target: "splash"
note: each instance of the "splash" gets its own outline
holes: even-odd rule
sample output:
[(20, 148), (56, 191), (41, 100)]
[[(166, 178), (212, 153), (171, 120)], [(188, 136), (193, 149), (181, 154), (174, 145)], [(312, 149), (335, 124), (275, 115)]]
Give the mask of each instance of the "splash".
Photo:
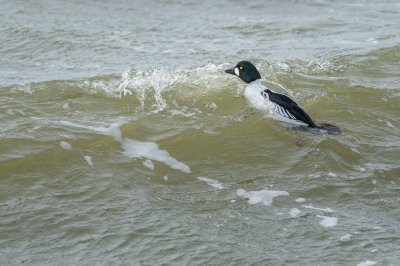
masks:
[(135, 109), (140, 111), (145, 109), (148, 101), (153, 112), (159, 112), (164, 110), (168, 106), (164, 93), (184, 87), (185, 89), (185, 94), (202, 95), (210, 91), (217, 91), (223, 89), (224, 80), (227, 79), (222, 70), (226, 68), (226, 64), (217, 65), (211, 62), (206, 65), (187, 70), (182, 70), (163, 68), (159, 69), (155, 68), (149, 71), (142, 71), (135, 67), (132, 67), (121, 74), (119, 79), (115, 76), (111, 76), (97, 77), (93, 79), (89, 79), (75, 85), (87, 93), (92, 94), (102, 94), (111, 98), (118, 98), (122, 99), (123, 97), (132, 96), (136, 97), (139, 102), (139, 106)]
[(276, 64), (271, 66), (275, 73), (289, 73), (291, 72), (305, 74), (326, 74), (333, 75), (344, 72), (347, 66), (343, 64), (337, 64), (329, 60), (318, 61), (316, 60), (310, 61), (300, 60), (291, 61), (286, 63), (280, 62)]

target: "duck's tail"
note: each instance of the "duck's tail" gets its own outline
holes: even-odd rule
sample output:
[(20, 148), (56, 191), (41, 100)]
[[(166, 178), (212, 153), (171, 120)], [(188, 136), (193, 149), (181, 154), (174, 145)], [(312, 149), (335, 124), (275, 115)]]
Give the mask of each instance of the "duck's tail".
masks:
[(339, 127), (328, 124), (321, 124), (320, 128), (321, 130), (325, 130), (327, 133), (325, 134), (332, 135), (340, 135), (341, 133), (341, 129)]
[(341, 134), (341, 130), (339, 127), (328, 124), (322, 124), (314, 121), (316, 125), (317, 126), (313, 128), (306, 126), (300, 126), (292, 127), (291, 129), (295, 131), (301, 131), (319, 135), (323, 134), (332, 135), (339, 135)]

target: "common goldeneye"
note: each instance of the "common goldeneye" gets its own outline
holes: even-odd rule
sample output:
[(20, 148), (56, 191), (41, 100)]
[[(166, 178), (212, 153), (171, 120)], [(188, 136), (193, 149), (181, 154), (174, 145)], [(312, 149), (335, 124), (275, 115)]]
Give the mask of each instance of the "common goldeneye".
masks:
[(288, 96), (272, 91), (261, 84), (261, 77), (259, 72), (255, 66), (251, 62), (245, 61), (240, 61), (237, 65), (230, 69), (225, 70), (225, 72), (237, 76), (248, 84), (244, 92), (245, 97), (254, 108), (261, 110), (269, 109), (271, 112), (271, 118), (295, 124), (298, 126), (292, 128), (292, 130), (297, 130), (309, 132), (315, 134), (324, 134), (337, 135), (341, 134), (341, 128), (328, 124), (321, 124), (312, 120), (305, 110)]

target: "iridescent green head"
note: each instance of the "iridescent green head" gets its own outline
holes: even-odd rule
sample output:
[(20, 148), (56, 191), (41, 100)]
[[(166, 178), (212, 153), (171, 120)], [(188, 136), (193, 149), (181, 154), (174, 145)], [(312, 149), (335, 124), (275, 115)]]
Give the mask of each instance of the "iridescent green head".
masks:
[(245, 61), (240, 61), (237, 65), (230, 69), (225, 70), (225, 72), (234, 75), (238, 76), (241, 79), (246, 83), (249, 83), (256, 80), (261, 78), (260, 74), (256, 68), (251, 62)]

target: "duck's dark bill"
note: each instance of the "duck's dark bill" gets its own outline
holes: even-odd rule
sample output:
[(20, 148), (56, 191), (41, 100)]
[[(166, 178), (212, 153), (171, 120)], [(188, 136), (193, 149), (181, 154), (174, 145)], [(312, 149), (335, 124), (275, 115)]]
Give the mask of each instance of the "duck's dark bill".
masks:
[(234, 69), (235, 68), (233, 68), (225, 70), (225, 72), (229, 74), (236, 75)]

